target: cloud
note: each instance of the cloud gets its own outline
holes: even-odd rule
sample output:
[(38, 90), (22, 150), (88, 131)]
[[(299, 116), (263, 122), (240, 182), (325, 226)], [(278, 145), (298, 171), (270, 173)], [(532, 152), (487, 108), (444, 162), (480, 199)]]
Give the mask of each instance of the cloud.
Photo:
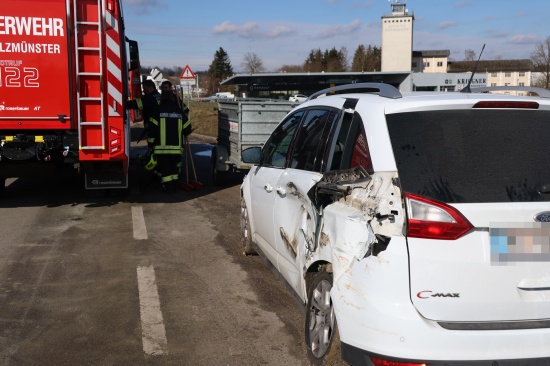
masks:
[(453, 21), (446, 21), (439, 23), (436, 27), (436, 29), (441, 30), (451, 27), (456, 26), (457, 24), (457, 22)]
[(532, 34), (521, 34), (515, 35), (508, 40), (507, 43), (516, 44), (534, 44), (538, 42), (539, 42), (539, 36), (536, 34), (530, 33)]
[(220, 24), (213, 27), (212, 29), (212, 33), (217, 34), (236, 34), (244, 38), (251, 38), (259, 34), (259, 28), (257, 22), (248, 22), (241, 25), (237, 25), (229, 21), (225, 21)]
[(485, 30), (485, 32), (489, 37), (496, 38), (504, 38), (508, 37), (509, 34), (506, 32), (493, 29), (489, 29)]
[(527, 16), (527, 13), (523, 12), (518, 12), (513, 15), (514, 20), (515, 19), (522, 18)]
[(352, 5), (355, 7), (369, 8), (373, 6), (373, 2), (371, 1), (359, 2), (361, 1), (357, 1)]
[(290, 27), (282, 26), (276, 26), (276, 27), (267, 32), (267, 34), (266, 34), (268, 38), (277, 38), (292, 33), (292, 29), (288, 28)]
[(473, 3), (468, 1), (461, 1), (454, 4), (455, 9), (456, 8), (468, 7), (473, 5)]
[(356, 19), (350, 23), (342, 25), (340, 24), (331, 26), (327, 28), (319, 34), (319, 38), (326, 38), (349, 34), (361, 28), (363, 24), (362, 20)]
[(131, 11), (135, 13), (149, 13), (150, 8), (165, 8), (167, 7), (164, 0), (123, 0), (124, 6), (130, 7)]

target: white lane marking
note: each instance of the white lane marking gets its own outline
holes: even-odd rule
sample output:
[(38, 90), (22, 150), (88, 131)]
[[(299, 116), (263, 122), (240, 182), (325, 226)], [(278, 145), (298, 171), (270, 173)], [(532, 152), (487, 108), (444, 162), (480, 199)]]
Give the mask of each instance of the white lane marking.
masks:
[(140, 206), (132, 206), (131, 209), (132, 214), (133, 230), (134, 239), (140, 240), (144, 240), (148, 239), (142, 207)]
[(160, 302), (153, 265), (146, 267), (137, 267), (137, 274), (139, 294), (143, 349), (146, 355), (159, 355), (168, 354), (166, 333), (162, 313), (160, 307)]

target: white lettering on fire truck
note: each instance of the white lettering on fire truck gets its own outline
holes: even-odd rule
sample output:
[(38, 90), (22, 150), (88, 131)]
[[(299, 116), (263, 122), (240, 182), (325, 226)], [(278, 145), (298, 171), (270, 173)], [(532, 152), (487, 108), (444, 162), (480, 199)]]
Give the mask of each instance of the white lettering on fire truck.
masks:
[(16, 67), (22, 65), (23, 61), (21, 60), (0, 60), (0, 67), (3, 66), (14, 66)]
[(25, 41), (18, 43), (0, 43), (0, 53), (32, 53), (59, 54), (61, 53), (59, 44), (35, 43), (28, 43)]
[(64, 37), (63, 19), (59, 18), (26, 17), (0, 16), (0, 34), (4, 35), (23, 35), (46, 36), (57, 36)]

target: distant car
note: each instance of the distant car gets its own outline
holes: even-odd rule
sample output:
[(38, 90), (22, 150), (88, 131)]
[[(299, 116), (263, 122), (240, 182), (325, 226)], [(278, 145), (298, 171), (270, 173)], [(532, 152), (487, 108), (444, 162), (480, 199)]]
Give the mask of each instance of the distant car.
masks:
[(297, 102), (301, 103), (306, 101), (309, 98), (305, 95), (301, 94), (294, 94), (289, 97), (289, 101), (293, 102)]
[(391, 85), (369, 83), (340, 86), (317, 92), (287, 115), (261, 147), (249, 147), (242, 152), (243, 161), (253, 164), (241, 187), (242, 243), (245, 254), (257, 253), (269, 261), (306, 308), (305, 343), (311, 365), (324, 365), (339, 353), (347, 363), (358, 366), (550, 365), (550, 255), (548, 242), (550, 226), (550, 165), (547, 154), (550, 129), (550, 91), (533, 88), (521, 90), (536, 91), (539, 97), (482, 93), (482, 87), (469, 93), (402, 93)]

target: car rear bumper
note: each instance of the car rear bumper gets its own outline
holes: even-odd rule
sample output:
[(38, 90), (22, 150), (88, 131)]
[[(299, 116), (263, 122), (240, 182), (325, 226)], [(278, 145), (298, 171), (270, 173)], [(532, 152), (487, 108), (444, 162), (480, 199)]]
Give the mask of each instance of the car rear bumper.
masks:
[[(411, 301), (408, 283), (408, 266), (405, 239), (400, 237), (393, 237), (388, 249), (375, 256), (370, 256), (354, 263), (345, 273), (335, 280), (331, 292), (341, 340), (347, 350), (347, 361), (355, 365), (357, 360), (363, 360), (370, 354), (385, 355), (386, 358), (412, 360), (435, 360), (425, 363), (429, 365), (449, 365), (474, 364), (497, 366), (517, 364), (550, 365), (550, 328), (534, 326), (505, 329), (473, 329), (469, 327), (445, 328), (436, 321), (423, 317), (414, 306)], [(357, 365), (370, 365), (365, 361), (360, 361)], [(458, 363), (449, 363), (450, 359)]]
[(341, 343), (341, 349), (342, 359), (354, 366), (375, 366), (370, 357), (393, 362), (398, 366), (400, 362), (404, 364), (413, 364), (432, 366), (539, 366), (550, 365), (550, 357), (546, 358), (510, 359), (467, 360), (434, 360), (402, 359), (371, 353), (345, 343)]

